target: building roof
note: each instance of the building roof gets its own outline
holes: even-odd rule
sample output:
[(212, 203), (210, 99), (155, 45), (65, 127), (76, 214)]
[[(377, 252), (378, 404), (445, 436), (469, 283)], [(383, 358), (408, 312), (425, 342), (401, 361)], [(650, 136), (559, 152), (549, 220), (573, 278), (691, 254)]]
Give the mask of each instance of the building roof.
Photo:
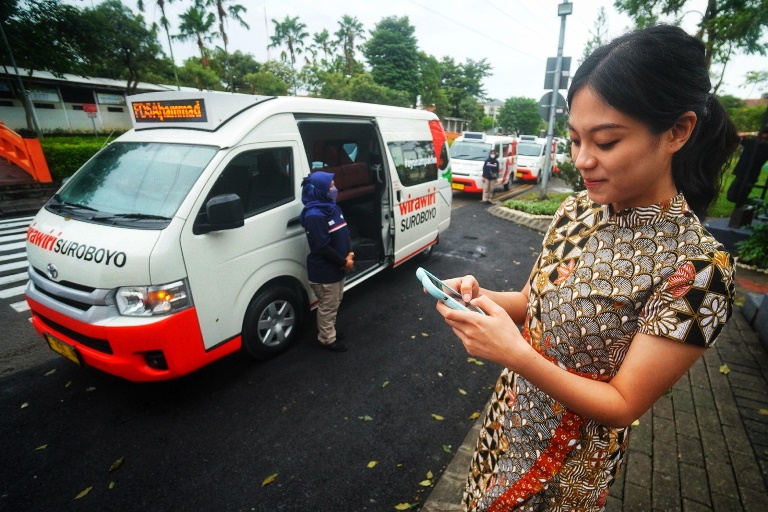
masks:
[[(119, 80), (106, 78), (92, 77), (87, 77), (65, 73), (57, 76), (50, 72), (44, 71), (33, 70), (31, 76), (32, 79), (43, 81), (85, 85), (96, 88), (101, 87), (113, 89), (119, 89), (125, 91), (127, 88), (127, 80)], [(140, 91), (169, 91), (178, 90), (175, 85), (154, 84), (145, 82), (138, 82), (136, 89)], [(19, 76), (23, 78), (30, 78), (29, 70), (24, 68), (18, 68), (18, 75), (12, 67), (4, 64), (1, 69), (3, 74), (14, 77)], [(197, 91), (197, 88), (181, 87), (181, 91)]]

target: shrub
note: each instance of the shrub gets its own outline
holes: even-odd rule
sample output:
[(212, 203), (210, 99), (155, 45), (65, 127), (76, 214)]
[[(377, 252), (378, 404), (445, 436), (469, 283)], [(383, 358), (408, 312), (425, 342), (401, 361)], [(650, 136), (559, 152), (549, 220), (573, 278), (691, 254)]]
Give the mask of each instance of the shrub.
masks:
[(561, 178), (575, 191), (581, 191), (586, 189), (580, 173), (575, 167), (572, 161), (567, 160), (557, 165), (559, 166)]
[[(746, 264), (756, 266), (760, 268), (768, 269), (768, 223), (764, 222), (752, 223), (748, 228), (751, 232), (750, 237), (736, 244), (738, 252), (739, 261)], [(748, 203), (749, 207), (753, 209), (756, 218), (764, 217), (768, 212), (768, 202), (758, 198), (752, 198)]]
[(109, 139), (102, 136), (48, 136), (40, 141), (53, 181), (59, 181), (70, 176), (106, 144)]
[(505, 207), (534, 215), (554, 215), (564, 199), (572, 194), (566, 193), (555, 194), (543, 200), (538, 200), (538, 192), (522, 195), (520, 198), (511, 200), (504, 203)]

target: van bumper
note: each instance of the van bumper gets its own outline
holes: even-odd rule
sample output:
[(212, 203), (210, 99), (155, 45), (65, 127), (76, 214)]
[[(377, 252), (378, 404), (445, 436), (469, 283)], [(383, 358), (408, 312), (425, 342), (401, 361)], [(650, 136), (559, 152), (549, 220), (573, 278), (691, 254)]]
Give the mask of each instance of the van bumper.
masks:
[(451, 181), (451, 186), (453, 190), (455, 190), (472, 193), (483, 193), (482, 185), (478, 185), (478, 184), (474, 179), (470, 178), (460, 177), (453, 175)]
[(534, 173), (534, 171), (530, 169), (522, 167), (517, 167), (516, 178), (519, 179), (529, 181), (533, 181), (537, 180), (538, 176), (538, 172)]
[(47, 307), (27, 296), (32, 314), (32, 326), (46, 340), (48, 335), (73, 348), (80, 363), (128, 380), (138, 382), (168, 380), (184, 375), (239, 349), (241, 342), (239, 336), (209, 351), (205, 350), (195, 308), (188, 309), (151, 323), (122, 326), (93, 325), (81, 322)]

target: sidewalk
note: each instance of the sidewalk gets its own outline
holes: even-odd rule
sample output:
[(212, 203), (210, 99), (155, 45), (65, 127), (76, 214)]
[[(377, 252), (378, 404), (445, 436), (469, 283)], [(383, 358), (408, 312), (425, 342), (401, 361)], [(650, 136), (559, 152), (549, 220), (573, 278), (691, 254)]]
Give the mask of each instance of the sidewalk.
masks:
[[(653, 511), (720, 512), (746, 511), (763, 512), (768, 508), (768, 339), (761, 341), (742, 313), (745, 296), (751, 292), (768, 293), (768, 275), (742, 268), (736, 268), (736, 303), (733, 314), (717, 341), (674, 387), (639, 419), (639, 425), (632, 427), (628, 449), (623, 467), (610, 491), (606, 512)], [(421, 509), (425, 512), (461, 511), (461, 498), (480, 424), (478, 419)], [(549, 224), (545, 219), (537, 219), (494, 205), (489, 213), (543, 232)]]

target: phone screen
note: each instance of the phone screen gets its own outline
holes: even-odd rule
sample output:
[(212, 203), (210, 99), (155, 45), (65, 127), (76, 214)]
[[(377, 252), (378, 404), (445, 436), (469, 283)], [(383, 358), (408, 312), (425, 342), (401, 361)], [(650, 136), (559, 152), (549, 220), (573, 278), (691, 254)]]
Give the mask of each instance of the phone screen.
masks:
[[(446, 284), (423, 268), (419, 268), (417, 271), (417, 277), (421, 271), (425, 277), (427, 277), (429, 281), (437, 290), (450, 296), (451, 300), (467, 309), (478, 312), (482, 314), (486, 313), (480, 308), (464, 301), (460, 293)], [(444, 301), (450, 307), (452, 307), (449, 302)], [(442, 300), (438, 295), (434, 297)]]

